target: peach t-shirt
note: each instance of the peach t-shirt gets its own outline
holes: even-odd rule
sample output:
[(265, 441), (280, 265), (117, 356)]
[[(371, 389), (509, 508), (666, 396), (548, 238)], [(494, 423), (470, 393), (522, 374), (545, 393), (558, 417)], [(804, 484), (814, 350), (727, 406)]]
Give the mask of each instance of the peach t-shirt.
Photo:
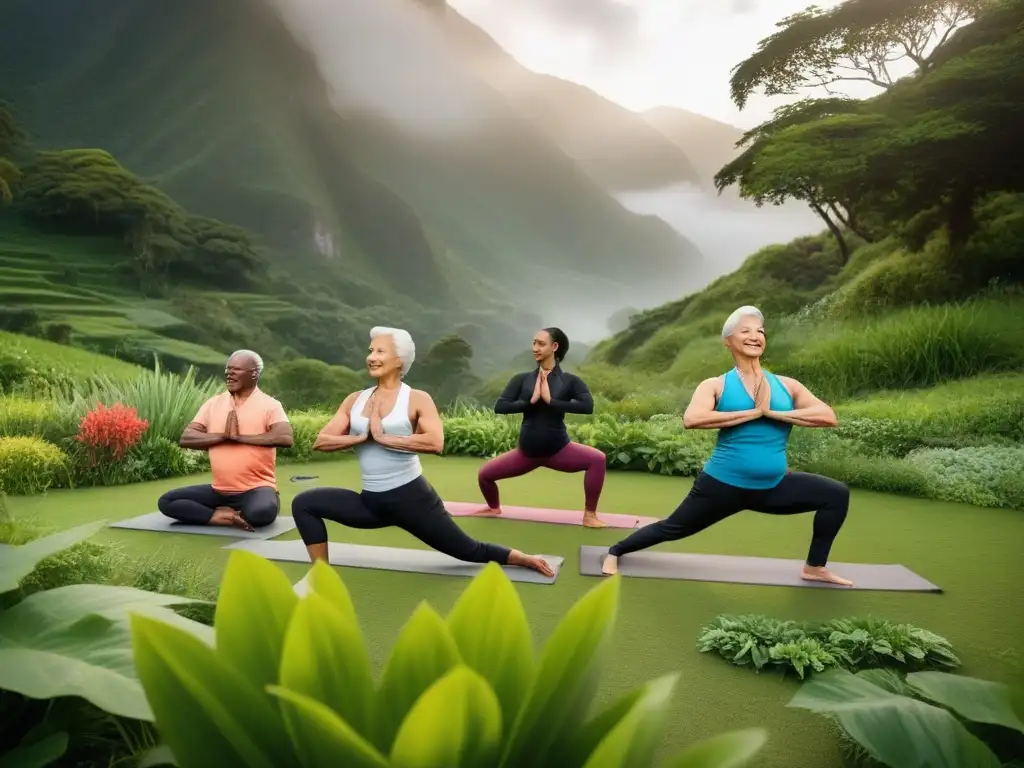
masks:
[[(215, 490), (227, 493), (240, 493), (259, 487), (269, 486), (277, 490), (275, 473), (276, 447), (250, 445), (231, 442), (225, 442), (212, 446), (208, 449), (213, 479), (212, 485)], [(238, 434), (247, 436), (265, 434), (273, 424), (289, 421), (280, 402), (256, 388), (237, 410)], [(200, 409), (192, 421), (204, 426), (209, 434), (222, 434), (226, 432), (227, 418), (234, 407), (231, 394), (226, 391), (209, 399)]]

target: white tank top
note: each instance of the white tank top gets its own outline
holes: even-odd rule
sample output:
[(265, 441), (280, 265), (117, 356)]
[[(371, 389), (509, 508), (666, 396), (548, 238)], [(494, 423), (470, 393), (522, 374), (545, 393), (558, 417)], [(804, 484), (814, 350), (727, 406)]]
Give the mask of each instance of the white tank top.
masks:
[[(371, 438), (353, 447), (360, 465), (363, 489), (372, 492), (381, 492), (402, 486), (414, 480), (422, 474), (422, 470), (419, 455), (413, 452), (400, 451), (382, 446)], [(412, 436), (413, 428), (409, 418), (409, 405), (411, 388), (402, 382), (393, 410), (381, 418), (383, 429), (386, 434), (398, 436)], [(350, 414), (350, 434), (357, 435), (366, 434), (369, 429), (369, 419), (363, 415), (364, 406), (375, 388), (369, 388), (361, 392), (352, 406)]]

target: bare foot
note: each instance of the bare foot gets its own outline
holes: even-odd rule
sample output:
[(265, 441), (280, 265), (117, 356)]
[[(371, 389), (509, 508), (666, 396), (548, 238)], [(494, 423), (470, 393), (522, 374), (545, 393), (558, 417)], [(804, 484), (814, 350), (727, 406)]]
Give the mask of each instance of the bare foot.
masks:
[(492, 517), (500, 515), (502, 511), (500, 507), (495, 509), (485, 507), (472, 513), (471, 512), (471, 516)]
[(527, 555), (514, 550), (510, 553), (508, 564), (527, 568), (538, 571), (544, 576), (551, 577), (555, 576), (554, 571), (551, 567), (542, 557)]
[(583, 518), (582, 524), (584, 527), (595, 528), (601, 528), (608, 527), (606, 523), (599, 519), (596, 512), (585, 512)]
[(618, 558), (615, 556), (607, 555), (604, 560), (602, 566), (602, 574), (609, 576), (614, 575), (618, 573)]
[(853, 586), (853, 582), (838, 576), (834, 574), (824, 567), (816, 567), (805, 565), (802, 570), (802, 578), (808, 580), (832, 583), (843, 586)]
[(250, 524), (234, 509), (227, 507), (217, 507), (210, 521), (210, 525), (234, 526), (246, 531), (252, 532), (256, 529)]

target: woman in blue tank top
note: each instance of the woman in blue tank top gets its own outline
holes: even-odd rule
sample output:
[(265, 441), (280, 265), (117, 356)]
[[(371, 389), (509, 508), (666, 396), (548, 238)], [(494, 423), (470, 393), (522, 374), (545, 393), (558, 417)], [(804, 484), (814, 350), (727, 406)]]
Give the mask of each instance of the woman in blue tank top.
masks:
[(838, 424), (833, 410), (798, 381), (763, 370), (759, 362), (766, 345), (763, 315), (756, 307), (744, 306), (732, 313), (723, 326), (722, 337), (735, 362), (735, 367), (722, 376), (706, 380), (697, 387), (682, 419), (687, 429), (719, 429), (715, 450), (693, 483), (690, 493), (669, 517), (640, 529), (610, 548), (602, 569), (607, 576), (616, 573), (619, 557), (665, 542), (688, 537), (744, 509), (780, 516), (815, 511), (811, 544), (802, 572), (802, 578), (851, 587), (852, 583), (825, 568), (831, 547), (846, 518), (849, 504), (849, 489), (841, 483), (820, 475), (788, 471), (786, 449), (792, 426), (832, 427)]

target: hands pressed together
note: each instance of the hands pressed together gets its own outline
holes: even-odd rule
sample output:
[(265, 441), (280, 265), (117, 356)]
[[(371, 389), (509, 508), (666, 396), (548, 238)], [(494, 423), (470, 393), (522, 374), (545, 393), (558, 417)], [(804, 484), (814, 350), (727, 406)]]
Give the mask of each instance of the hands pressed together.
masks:
[(539, 369), (533, 394), (530, 400), (531, 404), (535, 404), (542, 398), (546, 403), (550, 403), (551, 397), (548, 380), (549, 371), (543, 369)]

